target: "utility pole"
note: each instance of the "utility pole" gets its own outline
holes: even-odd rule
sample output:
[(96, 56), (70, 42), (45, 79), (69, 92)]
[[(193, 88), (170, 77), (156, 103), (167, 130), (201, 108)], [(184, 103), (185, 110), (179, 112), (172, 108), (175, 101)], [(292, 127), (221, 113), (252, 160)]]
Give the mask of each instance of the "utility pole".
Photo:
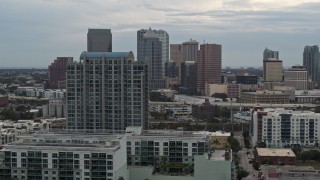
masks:
[(234, 136), (234, 126), (233, 119), (234, 121), (233, 116), (233, 109), (232, 98), (230, 98), (231, 102), (231, 123), (232, 133)]

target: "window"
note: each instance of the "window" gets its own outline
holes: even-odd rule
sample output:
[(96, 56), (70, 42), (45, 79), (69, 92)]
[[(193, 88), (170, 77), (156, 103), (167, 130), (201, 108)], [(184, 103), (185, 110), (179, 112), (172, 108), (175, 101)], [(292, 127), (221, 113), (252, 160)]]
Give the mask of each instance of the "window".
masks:
[(79, 158), (79, 154), (74, 154), (74, 158)]
[(89, 157), (90, 159), (90, 155), (88, 154), (84, 154), (84, 158), (88, 159)]

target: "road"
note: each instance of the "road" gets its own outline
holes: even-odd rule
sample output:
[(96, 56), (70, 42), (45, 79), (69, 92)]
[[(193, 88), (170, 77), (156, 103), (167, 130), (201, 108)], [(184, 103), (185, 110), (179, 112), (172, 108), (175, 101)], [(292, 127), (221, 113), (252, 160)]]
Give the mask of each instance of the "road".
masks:
[(239, 151), (238, 154), (240, 158), (240, 163), (239, 165), (249, 172), (249, 175), (245, 178), (242, 179), (245, 180), (252, 180), (256, 179), (256, 171), (253, 169), (252, 164), (249, 163), (248, 154), (247, 156), (247, 151), (249, 151), (249, 156), (253, 157), (253, 154), (252, 149), (247, 149), (243, 147), (245, 147), (244, 143), (244, 139), (242, 135), (242, 132), (235, 132), (234, 135), (235, 138), (239, 141), (240, 145), (242, 148), (243, 149)]

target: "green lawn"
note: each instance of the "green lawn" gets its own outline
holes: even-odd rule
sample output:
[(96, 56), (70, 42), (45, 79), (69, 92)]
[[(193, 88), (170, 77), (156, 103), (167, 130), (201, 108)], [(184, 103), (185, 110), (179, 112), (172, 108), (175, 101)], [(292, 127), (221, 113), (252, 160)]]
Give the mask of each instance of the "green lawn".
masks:
[(311, 162), (305, 161), (307, 162), (298, 162), (297, 161), (296, 166), (311, 166), (315, 168), (313, 169), (320, 170), (320, 163), (318, 162)]

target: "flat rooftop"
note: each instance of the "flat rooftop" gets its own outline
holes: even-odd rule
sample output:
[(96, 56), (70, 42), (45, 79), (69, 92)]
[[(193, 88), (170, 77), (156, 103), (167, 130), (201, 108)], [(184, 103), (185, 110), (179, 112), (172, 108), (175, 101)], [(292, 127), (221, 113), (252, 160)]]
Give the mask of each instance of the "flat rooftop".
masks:
[(287, 157), (296, 157), (296, 156), (293, 151), (289, 148), (281, 148), (277, 149), (271, 148), (256, 148), (257, 152), (259, 156), (270, 156)]

